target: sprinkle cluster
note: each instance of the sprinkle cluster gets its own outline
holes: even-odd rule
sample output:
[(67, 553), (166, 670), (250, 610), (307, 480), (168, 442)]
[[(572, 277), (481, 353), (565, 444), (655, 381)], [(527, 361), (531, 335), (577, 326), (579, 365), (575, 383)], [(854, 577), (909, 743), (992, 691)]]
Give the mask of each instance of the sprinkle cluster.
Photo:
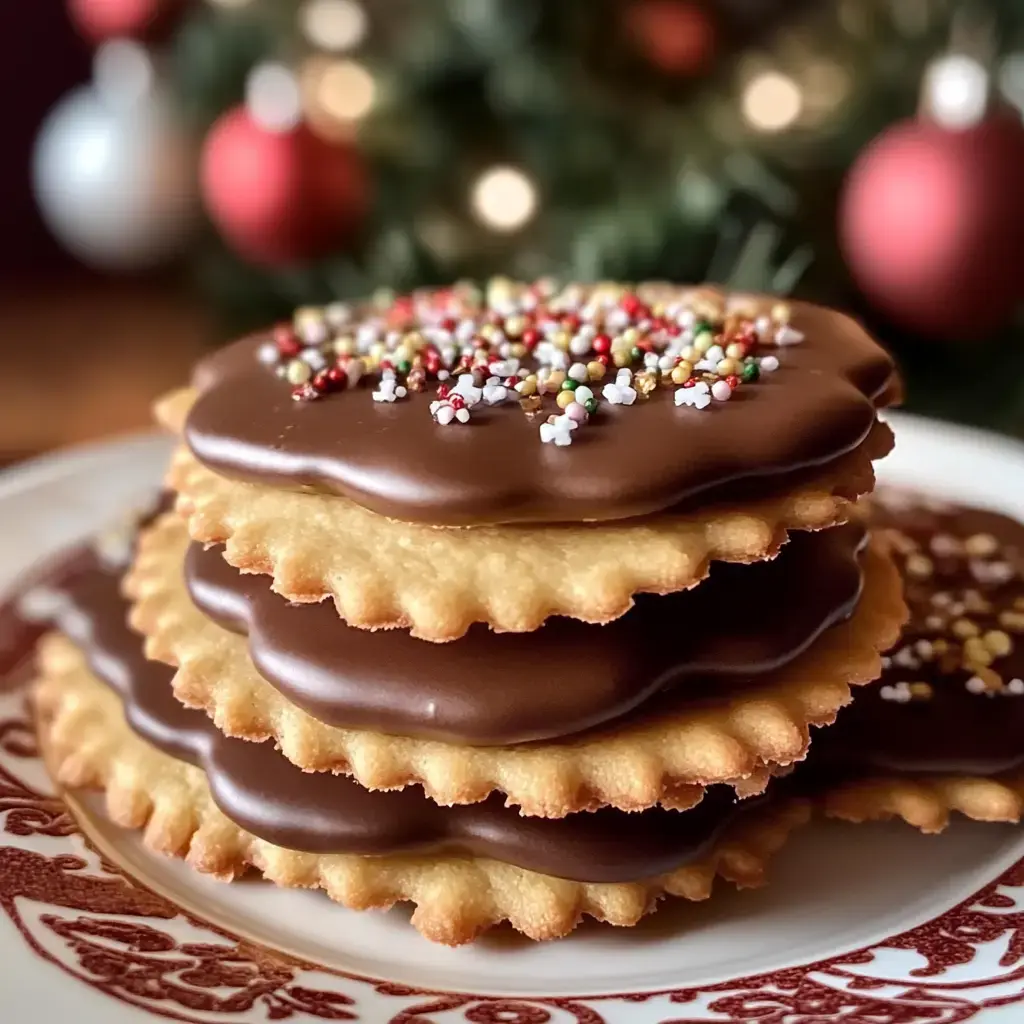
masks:
[(930, 699), (934, 694), (933, 684), (921, 678), (960, 680), (969, 693), (981, 695), (1024, 696), (1024, 680), (1008, 669), (1019, 642), (1016, 637), (1024, 634), (1024, 595), (1019, 554), (988, 532), (957, 533), (955, 513), (942, 518), (943, 530), (924, 531), (893, 529), (888, 532), (901, 567), (912, 618), (900, 645), (883, 660), (886, 682), (879, 690), (881, 698), (901, 703)]
[(770, 309), (745, 298), (650, 284), (633, 289), (617, 284), (556, 286), (550, 279), (526, 284), (495, 278), (483, 289), (471, 284), (402, 296), (380, 295), (364, 308), (341, 303), (298, 309), (291, 323), (278, 325), (258, 351), (259, 360), (291, 384), (295, 401), (314, 401), (369, 381), (374, 402), (393, 403), (429, 389), (435, 392), (428, 411), (435, 422), (443, 426), (469, 423), (476, 408), (516, 403), (528, 417), (539, 419), (540, 441), (560, 446), (571, 444), (577, 431), (605, 404), (627, 406), (647, 400), (657, 388), (673, 388), (675, 405), (703, 411), (780, 366), (776, 349), (801, 342), (804, 335), (792, 326), (789, 306), (779, 302)]

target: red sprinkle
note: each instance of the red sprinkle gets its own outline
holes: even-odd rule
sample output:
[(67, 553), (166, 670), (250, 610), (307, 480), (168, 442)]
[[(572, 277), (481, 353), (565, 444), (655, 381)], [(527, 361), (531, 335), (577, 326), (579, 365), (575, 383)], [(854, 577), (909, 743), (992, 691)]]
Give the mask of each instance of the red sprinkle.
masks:
[(331, 389), (339, 390), (345, 387), (348, 382), (348, 376), (346, 371), (340, 365), (336, 365), (329, 368), (326, 372), (326, 378)]
[(730, 388), (734, 389), (739, 386), (741, 382), (739, 377), (733, 373), (725, 377), (725, 379)]
[(539, 330), (531, 327), (526, 329), (522, 334), (521, 338), (522, 342), (528, 351), (532, 351), (541, 339), (541, 334)]
[(297, 357), (301, 351), (302, 345), (290, 324), (281, 324), (274, 328), (273, 335), (274, 341), (280, 354), (284, 357), (289, 359)]
[(452, 391), (452, 386), (446, 383), (443, 383), (438, 386), (437, 393), (439, 399), (444, 400), (448, 399)]
[(452, 393), (449, 399), (451, 406), (457, 411), (465, 407), (465, 403), (464, 399), (459, 393)]
[(609, 354), (606, 353), (602, 353), (597, 356), (597, 361), (603, 365), (607, 367), (611, 362), (611, 358)]
[(683, 388), (691, 388), (695, 386), (696, 381), (693, 377), (684, 382), (682, 385)]
[(293, 400), (298, 401), (311, 401), (320, 397), (320, 392), (311, 384), (307, 382), (292, 389), (291, 395)]
[(598, 334), (592, 341), (592, 349), (597, 353), (602, 354), (609, 353), (611, 346), (611, 339), (605, 334)]

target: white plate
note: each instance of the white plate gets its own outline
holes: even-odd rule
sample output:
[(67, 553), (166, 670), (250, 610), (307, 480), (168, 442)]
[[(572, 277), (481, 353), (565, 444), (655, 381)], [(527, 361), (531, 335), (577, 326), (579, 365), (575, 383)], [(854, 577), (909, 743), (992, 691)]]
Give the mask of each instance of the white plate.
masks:
[[(347, 912), (316, 893), (283, 891), (256, 881), (223, 886), (143, 850), (135, 837), (108, 824), (91, 798), (77, 807), (86, 836), (54, 794), (35, 751), (22, 693), (0, 693), (0, 1022), (75, 1020), (76, 1024), (113, 1024), (150, 1019), (198, 1022), (355, 1020), (377, 1024), (635, 1024), (756, 1021), (760, 1024), (1010, 1024), (1024, 1020), (1024, 832), (960, 821), (941, 837), (923, 837), (907, 827), (816, 824), (797, 834), (772, 865), (769, 887), (741, 894), (722, 887), (706, 905), (672, 904), (630, 931), (587, 924), (566, 940), (537, 946), (502, 931), (470, 947), (451, 951), (420, 939), (401, 910), (380, 914)], [(92, 531), (156, 485), (168, 448), (162, 438), (142, 437), (57, 455), (0, 477), (0, 587), (8, 588), (29, 563)], [(894, 415), (899, 447), (882, 468), (883, 480), (1024, 515), (1024, 447), (990, 435)]]

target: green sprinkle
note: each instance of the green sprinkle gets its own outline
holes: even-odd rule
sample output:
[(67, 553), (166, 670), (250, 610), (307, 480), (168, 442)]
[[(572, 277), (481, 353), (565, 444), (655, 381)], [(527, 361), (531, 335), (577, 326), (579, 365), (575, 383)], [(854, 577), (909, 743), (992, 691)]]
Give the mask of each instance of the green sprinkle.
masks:
[(587, 400), (584, 406), (586, 410), (589, 414), (595, 413), (598, 407), (598, 401), (594, 398), (590, 398), (592, 399)]
[(742, 369), (741, 378), (744, 382), (752, 382), (758, 380), (760, 375), (760, 370), (757, 364), (753, 362), (749, 362), (744, 365)]
[(561, 385), (561, 390), (570, 391), (575, 391), (579, 385), (579, 382), (571, 378), (566, 378)]

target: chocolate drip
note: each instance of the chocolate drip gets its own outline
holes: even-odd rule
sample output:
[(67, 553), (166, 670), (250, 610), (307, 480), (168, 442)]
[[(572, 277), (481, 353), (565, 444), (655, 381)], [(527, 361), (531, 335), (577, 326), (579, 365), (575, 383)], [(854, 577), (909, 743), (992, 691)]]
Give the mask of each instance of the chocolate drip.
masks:
[(290, 701), (327, 724), (480, 745), (512, 744), (571, 735), (616, 720), (663, 693), (668, 704), (685, 703), (750, 685), (759, 676), (789, 663), (855, 608), (862, 582), (858, 556), (867, 539), (863, 526), (853, 523), (821, 533), (796, 533), (775, 560), (750, 565), (716, 564), (708, 580), (693, 590), (665, 596), (641, 595), (630, 613), (602, 627), (558, 617), (531, 634), (497, 634), (478, 624), (453, 644), (434, 644), (413, 638), (405, 631), (370, 632), (346, 626), (330, 605), (292, 605), (271, 591), (266, 577), (241, 574), (226, 563), (219, 549), (191, 545), (184, 570), (191, 597), (202, 612), (231, 631), (248, 634), (251, 655), (259, 672)]
[[(851, 706), (841, 712), (835, 725), (816, 734), (803, 774), (885, 772), (950, 772), (988, 776), (1024, 766), (1024, 683), (1013, 683), (1024, 678), (1024, 617), (1024, 527), (1010, 518), (981, 510), (929, 504), (922, 499), (891, 500), (874, 508), (874, 525), (893, 531), (912, 617), (880, 680), (858, 693)], [(971, 664), (970, 651), (965, 649), (971, 626), (953, 624), (972, 623), (979, 637), (1001, 630), (1013, 648), (986, 667)], [(990, 536), (997, 545), (985, 556), (972, 556), (963, 549), (971, 537)]]
[(213, 356), (197, 369), (194, 380), (202, 392), (188, 417), (184, 436), (198, 460), (222, 475), (276, 486), (343, 495), (375, 512), (401, 520), (451, 526), (525, 522), (571, 522), (620, 519), (670, 509), (769, 495), (793, 484), (793, 474), (825, 466), (863, 443), (875, 421), (876, 407), (894, 398), (894, 367), (889, 357), (849, 317), (809, 304), (793, 303), (792, 326), (806, 335), (805, 343), (778, 350), (781, 366), (752, 386), (739, 388), (729, 403), (703, 412), (675, 406), (671, 388), (657, 388), (648, 400), (626, 407), (605, 402), (568, 449), (539, 443), (536, 424), (513, 403), (475, 409), (471, 424), (451, 429), (434, 424), (427, 409), (433, 392), (414, 394), (396, 403), (373, 403), (365, 385), (314, 403), (291, 402), (289, 384), (258, 363), (255, 352), (264, 337), (246, 339)]
[(56, 624), (84, 650), (93, 669), (122, 699), (130, 726), (145, 740), (172, 756), (198, 766), (207, 774), (214, 799), (223, 812), (244, 829), (276, 845), (309, 852), (369, 855), (446, 853), (488, 857), (555, 876), (590, 882), (628, 881), (661, 875), (702, 857), (736, 816), (759, 804), (758, 800), (739, 802), (727, 786), (712, 790), (697, 807), (682, 813), (657, 808), (634, 814), (608, 809), (556, 819), (527, 818), (504, 806), (499, 793), (481, 804), (443, 808), (431, 802), (415, 787), (393, 792), (369, 792), (346, 777), (323, 773), (305, 773), (285, 760), (269, 743), (256, 744), (223, 736), (202, 712), (187, 709), (172, 696), (173, 668), (145, 659), (141, 639), (126, 626), (127, 607), (115, 575), (96, 564), (58, 586), (66, 601)]

